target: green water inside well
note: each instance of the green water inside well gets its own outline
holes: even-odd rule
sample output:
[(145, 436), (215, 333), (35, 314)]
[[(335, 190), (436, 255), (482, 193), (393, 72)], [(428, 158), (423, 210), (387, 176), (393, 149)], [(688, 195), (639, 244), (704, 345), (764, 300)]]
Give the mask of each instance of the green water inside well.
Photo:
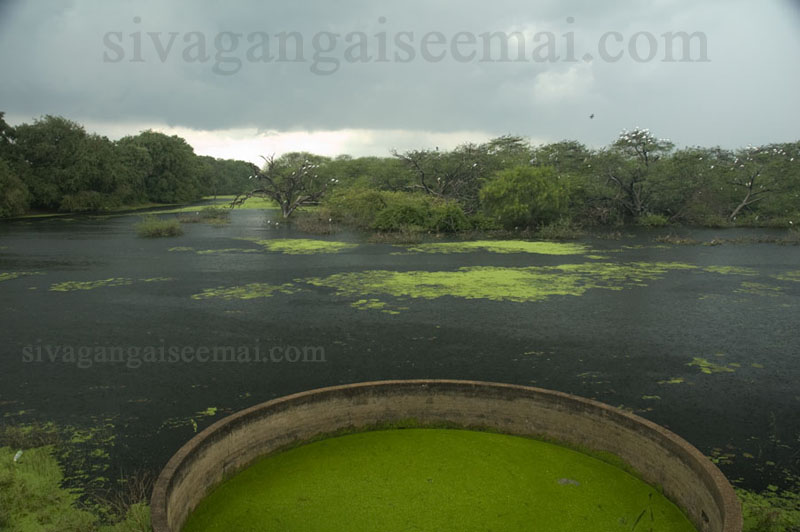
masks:
[(183, 532), (234, 531), (398, 531), (464, 532), (469, 531), (544, 531), (551, 532), (612, 531), (695, 532), (685, 515), (657, 490), (619, 468), (591, 456), (553, 444), (520, 437), (473, 431), (442, 429), (405, 429), (367, 432), (326, 439), (266, 457), (221, 485), (190, 515)]

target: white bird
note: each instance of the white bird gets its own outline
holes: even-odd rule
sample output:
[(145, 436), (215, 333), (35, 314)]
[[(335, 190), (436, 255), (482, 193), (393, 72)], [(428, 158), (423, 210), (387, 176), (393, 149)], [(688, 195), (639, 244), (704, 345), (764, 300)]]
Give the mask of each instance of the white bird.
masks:
[(17, 463), (23, 454), (23, 452), (22, 450), (18, 450), (14, 456), (13, 458), (13, 462)]

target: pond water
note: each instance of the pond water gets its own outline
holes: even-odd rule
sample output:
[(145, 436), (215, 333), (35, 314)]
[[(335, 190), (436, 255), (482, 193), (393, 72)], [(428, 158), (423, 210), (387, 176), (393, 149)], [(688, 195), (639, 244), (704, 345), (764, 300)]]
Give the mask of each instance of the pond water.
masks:
[[(54, 432), (74, 447), (67, 476), (79, 483), (102, 486), (124, 473), (142, 468), (157, 471), (183, 443), (222, 415), (286, 394), (324, 386), (372, 380), (419, 378), (472, 379), (538, 386), (584, 396), (629, 409), (676, 432), (714, 459), (729, 477), (752, 489), (791, 484), (800, 471), (800, 333), (800, 247), (759, 244), (708, 246), (673, 246), (656, 244), (653, 233), (638, 232), (615, 239), (590, 238), (568, 243), (483, 243), (400, 246), (367, 243), (361, 235), (312, 236), (275, 223), (277, 212), (235, 211), (229, 225), (186, 224), (183, 237), (139, 239), (133, 227), (139, 216), (45, 219), (0, 223), (0, 410), (3, 424)], [(727, 238), (750, 233), (718, 230), (683, 231), (696, 239)], [(201, 362), (216, 347), (228, 362)]]

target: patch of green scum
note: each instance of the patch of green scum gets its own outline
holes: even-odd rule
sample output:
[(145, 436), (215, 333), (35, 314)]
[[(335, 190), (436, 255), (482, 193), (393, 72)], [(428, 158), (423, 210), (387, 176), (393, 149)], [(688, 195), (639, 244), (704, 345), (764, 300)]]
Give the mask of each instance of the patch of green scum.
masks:
[(285, 254), (298, 255), (303, 255), (323, 253), (337, 253), (358, 247), (358, 244), (335, 241), (308, 239), (267, 239), (263, 240), (250, 238), (237, 238), (240, 240), (246, 240), (254, 243), (269, 251), (280, 252)]
[(147, 283), (156, 282), (166, 282), (176, 280), (173, 278), (158, 277), (154, 278), (137, 279), (127, 278), (112, 278), (94, 281), (70, 281), (52, 284), (49, 291), (58, 291), (63, 292), (85, 290), (91, 290), (99, 288), (125, 286), (131, 285), (138, 281)]
[(642, 398), (644, 400), (661, 400), (661, 397), (657, 395), (643, 395)]
[(681, 377), (678, 377), (669, 379), (665, 380), (659, 381), (656, 383), (661, 384), (681, 384), (685, 382), (685, 380)]
[(609, 260), (610, 258), (609, 256), (603, 255), (587, 255), (585, 256), (587, 259), (596, 260)]
[(704, 272), (715, 273), (725, 275), (759, 276), (759, 272), (755, 269), (744, 267), (722, 266), (710, 266), (703, 268)]
[(506, 241), (474, 241), (439, 243), (429, 243), (406, 247), (408, 252), (421, 253), (441, 253), (445, 254), (456, 253), (467, 253), (477, 251), (485, 251), (502, 254), (519, 253), (530, 253), (550, 255), (574, 255), (586, 253), (589, 249), (584, 245), (573, 243), (562, 243), (542, 241), (530, 241), (508, 240)]
[(777, 297), (783, 294), (783, 287), (773, 286), (761, 283), (748, 282), (744, 282), (739, 286), (741, 287), (733, 292), (743, 293), (760, 296), (771, 297)]
[(617, 290), (635, 286), (646, 286), (645, 281), (656, 280), (671, 270), (691, 269), (695, 266), (675, 263), (632, 263), (619, 265), (606, 263), (585, 263), (547, 267), (506, 268), (500, 267), (466, 267), (453, 271), (400, 271), (378, 270), (335, 274), (324, 278), (309, 278), (302, 280), (310, 285), (334, 289), (338, 295), (356, 297), (371, 294), (387, 294), (392, 296), (431, 299), (447, 296), (475, 299), (521, 302), (540, 301), (552, 296), (580, 296), (590, 289), (597, 288)]
[(694, 531), (684, 514), (652, 487), (629, 474), (596, 458), (550, 443), (515, 436), (466, 430), (413, 428), (359, 433), (321, 440), (267, 457), (222, 484), (192, 512), (183, 530), (187, 532), (203, 532), (259, 529), (286, 532), (313, 530), (373, 531), (378, 521), (382, 531), (433, 530), (437, 532), (491, 530), (498, 532), (528, 530), (534, 522), (537, 529), (550, 531), (651, 530), (655, 532)]
[(759, 363), (753, 363), (752, 362), (751, 367), (758, 369), (763, 369), (764, 367), (764, 365)]
[(376, 310), (384, 309), (388, 304), (377, 299), (361, 299), (353, 303), (349, 306), (362, 310), (371, 310), (378, 309)]
[(195, 252), (199, 255), (227, 254), (234, 253), (259, 253), (260, 250), (248, 248), (228, 248), (224, 249), (218, 249), (200, 250)]
[(110, 287), (130, 285), (133, 284), (134, 280), (129, 278), (110, 278), (96, 281), (86, 281), (82, 282), (76, 281), (68, 281), (51, 285), (49, 291), (59, 291), (64, 292), (82, 290), (90, 290), (103, 287)]
[(44, 272), (37, 272), (20, 271), (16, 272), (0, 272), (0, 282), (8, 281), (16, 279), (21, 277), (39, 275), (44, 275)]
[(176, 247), (172, 247), (168, 249), (168, 252), (187, 252), (194, 251), (194, 247), (178, 246)]
[(198, 425), (197, 421), (206, 418), (216, 416), (219, 410), (217, 407), (209, 407), (204, 410), (196, 412), (192, 416), (184, 417), (177, 417), (169, 418), (161, 424), (159, 431), (165, 429), (175, 429), (183, 427), (191, 426), (196, 434), (198, 430)]
[(401, 313), (399, 311), (408, 310), (408, 307), (402, 306), (390, 306), (389, 304), (378, 299), (361, 299), (350, 304), (351, 307), (361, 310), (379, 310), (384, 313), (392, 315), (397, 315)]
[(772, 276), (773, 278), (781, 281), (800, 282), (800, 270), (792, 271), (777, 275)]
[(228, 287), (220, 287), (207, 289), (200, 293), (192, 295), (191, 299), (200, 300), (217, 298), (227, 300), (241, 299), (242, 300), (270, 297), (276, 294), (291, 294), (297, 291), (292, 283), (286, 283), (282, 285), (273, 285), (266, 283), (252, 283), (247, 285)]
[(735, 372), (735, 368), (730, 365), (719, 365), (704, 358), (694, 357), (692, 361), (686, 365), (698, 367), (702, 373), (706, 374), (727, 373), (731, 373)]

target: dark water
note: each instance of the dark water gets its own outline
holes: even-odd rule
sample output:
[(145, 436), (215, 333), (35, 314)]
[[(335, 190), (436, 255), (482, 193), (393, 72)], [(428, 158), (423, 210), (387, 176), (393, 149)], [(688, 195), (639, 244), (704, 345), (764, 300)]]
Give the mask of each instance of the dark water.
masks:
[[(0, 403), (3, 423), (23, 426), (37, 420), (71, 428), (80, 446), (82, 430), (104, 425), (103, 445), (95, 442), (98, 466), (83, 481), (103, 480), (140, 467), (157, 471), (180, 445), (222, 415), (282, 395), (323, 386), (370, 380), (416, 378), (455, 378), (530, 384), (593, 398), (631, 410), (674, 431), (717, 460), (725, 473), (753, 490), (772, 484), (791, 487), (800, 471), (800, 282), (773, 278), (800, 269), (800, 247), (769, 244), (655, 247), (650, 233), (628, 235), (619, 240), (587, 239), (583, 242), (612, 262), (677, 262), (699, 266), (732, 266), (756, 269), (757, 277), (678, 270), (623, 290), (591, 289), (581, 296), (565, 295), (524, 303), (453, 297), (396, 300), (388, 295), (380, 298), (409, 308), (393, 314), (350, 306), (356, 298), (337, 296), (331, 288), (308, 286), (297, 292), (247, 300), (191, 299), (192, 295), (214, 287), (266, 283), (277, 285), (299, 279), (366, 270), (453, 270), (465, 266), (527, 267), (587, 262), (587, 257), (490, 253), (393, 255), (395, 246), (365, 243), (358, 235), (315, 237), (265, 223), (263, 212), (235, 212), (230, 226), (188, 225), (184, 237), (144, 240), (134, 234), (135, 216), (41, 220), (0, 224), (0, 272), (36, 273), (0, 282)], [(264, 353), (274, 346), (323, 347), (326, 362), (160, 363), (131, 364), (97, 363), (84, 369), (57, 354), (55, 363), (48, 360), (48, 350), (84, 347), (234, 346)], [(293, 255), (271, 252), (202, 255), (168, 250), (179, 245), (201, 250), (254, 246), (234, 238), (319, 238), (362, 243), (359, 247), (334, 254)], [(112, 279), (128, 279), (132, 283), (85, 290), (51, 291), (56, 283)], [(696, 239), (739, 236), (728, 230), (688, 232)], [(691, 363), (696, 356), (711, 362), (718, 371), (707, 374)], [(744, 283), (759, 283), (760, 289), (741, 291)]]

